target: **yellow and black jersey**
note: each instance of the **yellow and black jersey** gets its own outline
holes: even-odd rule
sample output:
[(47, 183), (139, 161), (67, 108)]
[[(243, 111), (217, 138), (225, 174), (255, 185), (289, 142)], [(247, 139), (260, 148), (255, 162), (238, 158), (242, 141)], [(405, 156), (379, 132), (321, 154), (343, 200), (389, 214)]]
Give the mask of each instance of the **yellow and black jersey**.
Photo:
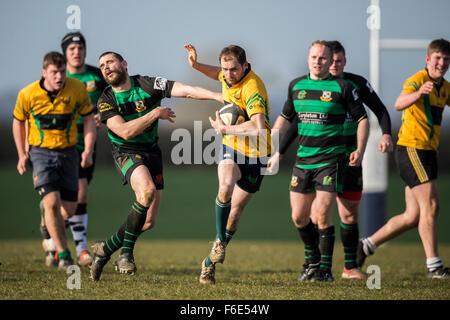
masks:
[(228, 146), (248, 157), (264, 157), (271, 154), (271, 147), (269, 114), (270, 110), (266, 88), (263, 82), (251, 69), (249, 64), (249, 68), (243, 78), (238, 83), (233, 86), (229, 86), (224, 77), (222, 72), (219, 73), (218, 79), (222, 84), (222, 94), (225, 101), (235, 104), (242, 108), (247, 120), (254, 114), (264, 114), (265, 118), (265, 124), (266, 134), (261, 137), (256, 138), (230, 135), (224, 135), (223, 144)]
[(81, 81), (70, 78), (66, 78), (65, 86), (56, 94), (53, 100), (49, 95), (49, 92), (43, 88), (43, 79), (35, 82), (22, 89), (19, 93), (14, 110), (13, 116), (18, 120), (23, 121), (28, 120), (29, 131), (28, 138), (29, 145), (52, 149), (61, 149), (74, 146), (77, 140), (77, 128), (76, 123), (79, 115), (84, 116), (88, 115), (93, 112), (93, 108), (85, 86)]
[(409, 107), (402, 111), (402, 123), (399, 131), (397, 144), (402, 146), (425, 150), (438, 150), (441, 123), (442, 119), (443, 108), (450, 103), (450, 83), (444, 79), (440, 84), (437, 83), (430, 78), (426, 69), (418, 72), (404, 82), (402, 94), (407, 93), (412, 93), (418, 90), (426, 81), (434, 81), (434, 87), (431, 93), (422, 97)]

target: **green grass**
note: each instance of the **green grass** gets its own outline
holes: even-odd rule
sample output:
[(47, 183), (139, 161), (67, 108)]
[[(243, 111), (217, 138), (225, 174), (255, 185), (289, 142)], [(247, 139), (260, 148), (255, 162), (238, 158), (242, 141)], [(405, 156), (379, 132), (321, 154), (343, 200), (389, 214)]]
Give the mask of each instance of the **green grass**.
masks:
[[(95, 283), (90, 280), (88, 270), (82, 268), (81, 289), (69, 290), (66, 285), (69, 275), (54, 268), (45, 268), (43, 254), (39, 240), (0, 241), (2, 249), (0, 272), (0, 299), (53, 299), (92, 299), (139, 300), (145, 299), (172, 300), (192, 299), (197, 300), (330, 300), (338, 299), (351, 300), (377, 300), (381, 299), (410, 300), (450, 299), (450, 288), (447, 281), (425, 279), (425, 259), (422, 247), (418, 244), (394, 244), (379, 248), (373, 257), (368, 258), (366, 265), (378, 265), (381, 270), (381, 289), (368, 289), (365, 281), (340, 279), (340, 275), (343, 265), (343, 251), (341, 246), (337, 243), (334, 254), (333, 270), (336, 282), (330, 283), (297, 283), (297, 278), (304, 258), (300, 242), (284, 241), (245, 241), (233, 240), (227, 249), (226, 263), (216, 265), (216, 286), (206, 286), (199, 284), (198, 279), (202, 259), (209, 251), (211, 245), (206, 241), (153, 240), (139, 241), (136, 246), (135, 256), (138, 269), (137, 274), (133, 276), (119, 274), (114, 272), (112, 262), (117, 257), (117, 253), (105, 268), (100, 281)], [(442, 245), (441, 256), (447, 262), (450, 258), (450, 245)]]

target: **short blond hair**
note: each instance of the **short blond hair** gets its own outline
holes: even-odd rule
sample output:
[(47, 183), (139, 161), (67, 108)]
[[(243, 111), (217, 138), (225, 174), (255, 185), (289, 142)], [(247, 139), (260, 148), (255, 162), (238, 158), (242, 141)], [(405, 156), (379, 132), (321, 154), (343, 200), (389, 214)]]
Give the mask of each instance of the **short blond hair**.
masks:
[(331, 52), (331, 48), (329, 42), (325, 40), (317, 40), (313, 42), (310, 46), (308, 50), (308, 53), (310, 49), (315, 45), (320, 45), (324, 46), (329, 49), (329, 53), (330, 57), (332, 55)]

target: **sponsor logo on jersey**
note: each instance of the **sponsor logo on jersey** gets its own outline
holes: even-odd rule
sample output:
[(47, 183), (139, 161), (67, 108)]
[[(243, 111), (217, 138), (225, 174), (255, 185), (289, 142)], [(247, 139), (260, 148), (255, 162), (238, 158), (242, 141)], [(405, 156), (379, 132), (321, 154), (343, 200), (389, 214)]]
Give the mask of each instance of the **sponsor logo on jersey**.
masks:
[(307, 93), (305, 90), (300, 90), (302, 91), (299, 91), (297, 98), (297, 99), (301, 100), (305, 98)]
[(154, 89), (161, 90), (166, 90), (167, 84), (167, 79), (160, 77), (156, 77), (155, 80), (154, 85)]
[(331, 101), (332, 100), (332, 96), (330, 95), (332, 95), (331, 91), (323, 91), (323, 93), (321, 97), (320, 96), (320, 100), (327, 102)]
[(296, 176), (292, 176), (291, 182), (291, 186), (293, 187), (297, 187), (298, 185), (298, 177)]
[(323, 184), (324, 186), (331, 185), (332, 183), (333, 178), (329, 176), (325, 176), (323, 179)]
[(145, 106), (143, 101), (141, 100), (137, 100), (139, 101), (134, 101), (136, 107), (136, 111), (138, 112), (142, 112), (146, 110), (146, 106)]

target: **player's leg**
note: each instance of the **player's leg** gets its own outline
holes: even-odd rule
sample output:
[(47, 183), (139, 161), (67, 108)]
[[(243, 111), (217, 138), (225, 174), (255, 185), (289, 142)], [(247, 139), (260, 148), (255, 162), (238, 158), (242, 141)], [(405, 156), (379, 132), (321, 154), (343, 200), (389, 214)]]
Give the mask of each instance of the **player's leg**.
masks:
[(87, 231), (88, 216), (87, 212), (88, 190), (88, 178), (79, 176), (81, 177), (78, 179), (79, 185), (79, 191), (78, 196), (77, 207), (74, 215), (68, 219), (69, 224), (73, 237), (75, 244), (77, 255), (77, 261), (80, 266), (89, 266), (92, 262), (92, 258), (88, 250), (87, 243), (87, 239), (86, 235)]
[(428, 270), (427, 277), (434, 278), (449, 279), (450, 275), (449, 270), (444, 268), (438, 252), (438, 244), (437, 221), (439, 210), (439, 202), (437, 185), (436, 180), (432, 180), (426, 183), (421, 184), (412, 188), (412, 192), (417, 200), (420, 210), (420, 216), (418, 226), (419, 236), (420, 234), (426, 257), (426, 261)]
[[(226, 229), (231, 207), (231, 200), (235, 184), (241, 177), (241, 173), (237, 164), (231, 159), (223, 159), (219, 162), (218, 169), (218, 173), (219, 187), (218, 194), (215, 201), (216, 229), (216, 237), (209, 255), (203, 260), (201, 266), (202, 270), (198, 281), (202, 284), (215, 284), (215, 263), (222, 263), (225, 255), (226, 239)], [(223, 153), (226, 153), (224, 149)]]
[(126, 221), (122, 245), (120, 256), (116, 262), (118, 270), (122, 273), (134, 274), (136, 270), (133, 253), (135, 244), (138, 238), (141, 233), (147, 217), (147, 213), (151, 205), (155, 198), (156, 192), (156, 188), (154, 184), (150, 173), (147, 167), (142, 164), (134, 169), (130, 178), (130, 184), (136, 196), (136, 200), (132, 205)]
[(362, 271), (357, 265), (356, 259), (359, 236), (358, 220), (360, 201), (360, 195), (352, 199), (352, 193), (348, 194), (344, 193), (343, 195), (337, 197), (338, 210), (340, 219), (340, 231), (344, 252), (344, 268), (342, 274), (342, 278), (347, 279), (367, 279), (367, 274)]
[[(241, 172), (238, 165), (232, 159), (224, 159), (219, 163), (218, 168), (219, 189), (215, 204), (216, 222), (216, 231), (217, 231), (215, 243), (215, 247), (218, 247), (219, 252), (216, 253), (217, 250), (212, 249), (209, 259), (214, 263), (223, 262), (223, 254), (220, 253), (225, 250), (221, 250), (226, 244), (226, 231), (232, 204), (232, 198), (236, 183), (241, 177)], [(209, 265), (208, 260), (206, 265)]]
[(298, 278), (299, 281), (309, 281), (319, 267), (320, 257), (320, 253), (318, 243), (317, 230), (310, 219), (311, 206), (315, 195), (314, 193), (303, 193), (295, 191), (292, 187), (290, 193), (291, 217), (294, 225), (297, 229), (304, 244), (304, 250), (305, 262), (303, 265), (303, 269)]
[(233, 191), (231, 202), (231, 208), (227, 224), (226, 231), (226, 243), (228, 244), (236, 231), (237, 230), (239, 221), (245, 208), (253, 197), (254, 193), (250, 193), (242, 189), (236, 184)]
[(336, 201), (336, 192), (332, 192), (320, 190), (316, 190), (316, 203), (315, 210), (317, 210), (317, 221), (319, 237), (320, 263), (319, 271), (313, 276), (311, 280), (328, 281), (333, 281), (333, 277), (331, 272), (332, 264), (332, 260), (334, 247), (335, 233), (332, 216), (332, 210)]

